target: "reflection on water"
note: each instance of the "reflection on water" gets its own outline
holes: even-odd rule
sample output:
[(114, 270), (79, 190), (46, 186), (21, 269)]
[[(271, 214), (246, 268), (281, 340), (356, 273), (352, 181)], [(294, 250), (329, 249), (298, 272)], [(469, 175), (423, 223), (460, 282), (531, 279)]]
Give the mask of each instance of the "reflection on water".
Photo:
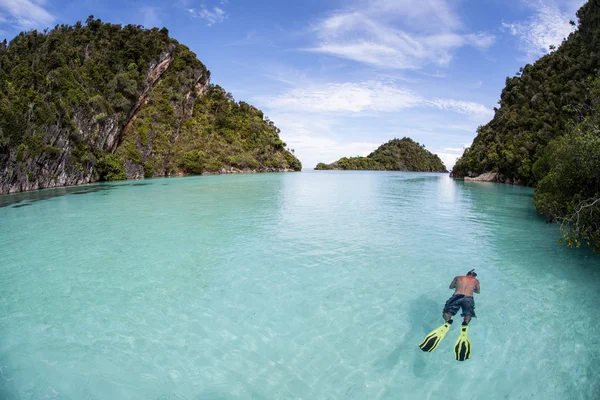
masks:
[[(107, 191), (120, 187), (134, 186), (132, 187), (152, 185), (149, 183), (95, 183), (97, 184), (92, 184), (68, 187), (63, 187), (24, 192), (7, 195), (0, 195), (0, 207), (7, 207), (16, 204), (25, 202), (32, 203), (51, 199), (56, 197), (65, 196), (71, 194), (77, 195), (94, 193), (98, 192)], [(31, 204), (25, 204), (23, 205), (13, 206), (13, 208), (17, 208), (26, 206)]]

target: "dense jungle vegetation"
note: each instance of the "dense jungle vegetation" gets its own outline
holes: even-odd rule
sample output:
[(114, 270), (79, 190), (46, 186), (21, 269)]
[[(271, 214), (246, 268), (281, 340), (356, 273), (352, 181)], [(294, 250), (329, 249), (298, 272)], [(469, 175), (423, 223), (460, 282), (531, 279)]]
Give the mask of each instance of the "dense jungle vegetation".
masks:
[(425, 149), (425, 146), (413, 141), (412, 139), (405, 137), (402, 139), (394, 139), (384, 144), (366, 157), (344, 157), (330, 164), (318, 163), (315, 169), (320, 170), (328, 170), (332, 169), (347, 170), (384, 170), (407, 171), (438, 172), (447, 172), (446, 168), (438, 156)]
[(551, 221), (560, 222), (565, 244), (577, 247), (586, 242), (600, 251), (600, 145), (598, 112), (600, 107), (600, 1), (592, 0), (582, 6), (577, 14), (578, 20), (577, 29), (560, 46), (531, 65), (526, 65), (515, 77), (507, 78), (494, 118), (487, 124), (478, 128), (477, 136), (453, 168), (452, 177), (475, 176), (485, 172), (497, 172), (500, 181), (534, 186), (536, 190), (534, 200), (537, 210)]

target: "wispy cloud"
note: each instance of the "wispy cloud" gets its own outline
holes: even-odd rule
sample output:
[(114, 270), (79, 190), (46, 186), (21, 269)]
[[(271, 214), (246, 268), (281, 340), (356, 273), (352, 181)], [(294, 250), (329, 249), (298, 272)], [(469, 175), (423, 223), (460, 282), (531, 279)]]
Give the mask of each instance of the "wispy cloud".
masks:
[(420, 107), (429, 108), (461, 114), (478, 121), (487, 122), (493, 115), (493, 110), (474, 102), (453, 99), (431, 98), (425, 98), (407, 89), (389, 83), (377, 81), (369, 81), (358, 83), (332, 83), (306, 88), (294, 88), (280, 95), (257, 98), (257, 101), (271, 108), (317, 113), (343, 113), (356, 114), (382, 113), (398, 111), (403, 109)]
[(353, 142), (345, 140), (337, 140), (333, 138), (313, 135), (298, 135), (293, 133), (293, 131), (287, 130), (289, 139), (286, 139), (289, 148), (295, 149), (295, 153), (302, 161), (307, 169), (314, 168), (318, 162), (330, 163), (343, 157), (366, 156), (379, 147), (383, 143), (365, 142)]
[(452, 112), (467, 116), (476, 120), (481, 120), (486, 122), (494, 116), (494, 111), (481, 104), (469, 101), (464, 101), (452, 99), (439, 99), (423, 100), (422, 103), (425, 106), (429, 105), (438, 109)]
[(262, 76), (263, 76), (271, 80), (279, 82), (289, 86), (298, 88), (303, 85), (313, 85), (311, 75), (305, 71), (283, 64), (274, 64), (267, 67), (262, 66), (263, 70), (261, 70)]
[(522, 48), (525, 53), (527, 60), (532, 60), (549, 52), (550, 45), (559, 46), (565, 38), (577, 28), (569, 24), (571, 18), (569, 14), (562, 12), (556, 5), (547, 5), (540, 3), (530, 3), (537, 9), (535, 14), (530, 18), (524, 21), (509, 23), (502, 23), (503, 28), (520, 39)]
[(466, 84), (466, 88), (467, 87), (471, 89), (480, 89), (483, 85), (483, 81), (479, 80), (477, 81), (472, 83)]
[(187, 11), (193, 18), (197, 18), (205, 20), (207, 22), (207, 26), (211, 26), (215, 24), (223, 22), (227, 18), (227, 14), (223, 7), (228, 4), (228, 0), (222, 0), (220, 3), (221, 7), (214, 6), (216, 7), (209, 8), (202, 4), (199, 10), (195, 8), (188, 8)]
[(45, 4), (45, 0), (0, 0), (0, 22), (14, 26), (20, 29), (42, 28), (47, 27), (53, 23), (56, 18), (44, 8)]
[(454, 50), (464, 46), (472, 46), (483, 50), (494, 43), (495, 37), (486, 32), (464, 34), (457, 30), (462, 26), (459, 18), (451, 9), (445, 0), (427, 0), (416, 4), (407, 0), (381, 0), (365, 4), (364, 8), (338, 12), (318, 22), (313, 28), (317, 41), (316, 45), (305, 50), (336, 56), (382, 68), (397, 69), (418, 69), (427, 64), (447, 65), (451, 61)]
[(145, 7), (141, 9), (143, 17), (143, 26), (146, 28), (158, 27), (161, 25), (161, 21), (158, 15), (157, 11), (155, 7)]
[(408, 27), (412, 30), (425, 31), (450, 31), (459, 29), (463, 27), (463, 23), (458, 15), (450, 5), (448, 0), (422, 0), (417, 3), (413, 0), (363, 0), (360, 7), (368, 14), (393, 20), (401, 19), (404, 25)]
[(465, 145), (461, 148), (444, 148), (440, 150), (433, 150), (434, 153), (438, 155), (444, 164), (449, 170), (452, 169), (456, 162), (456, 160), (462, 156), (466, 148), (470, 147), (470, 143)]
[[(343, 135), (344, 127), (338, 119), (320, 115), (304, 115), (299, 119), (298, 114), (279, 110), (272, 115), (277, 126), (282, 130), (282, 137), (290, 148), (295, 150), (295, 154), (302, 162), (305, 169), (314, 168), (319, 161), (329, 163), (345, 156), (366, 156), (382, 144), (366, 140), (352, 141)], [(342, 137), (337, 136), (341, 131)]]
[(281, 108), (289, 110), (303, 110), (316, 113), (331, 112), (344, 112), (357, 113), (366, 111), (379, 112), (386, 112), (415, 106), (419, 104), (421, 99), (411, 91), (391, 86), (387, 86), (379, 82), (365, 82), (363, 83), (335, 83), (309, 88), (296, 88), (278, 96), (267, 97), (259, 99), (272, 108)]

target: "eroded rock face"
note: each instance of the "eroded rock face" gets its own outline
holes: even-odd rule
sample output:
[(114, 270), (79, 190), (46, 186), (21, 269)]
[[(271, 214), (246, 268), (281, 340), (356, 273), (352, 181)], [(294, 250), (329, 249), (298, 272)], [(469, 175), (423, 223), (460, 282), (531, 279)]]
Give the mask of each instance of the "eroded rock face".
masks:
[[(31, 159), (24, 162), (18, 162), (14, 154), (11, 154), (7, 163), (9, 167), (5, 168), (0, 171), (0, 194), (5, 194), (61, 186), (76, 185), (93, 182), (93, 169), (90, 165), (87, 169), (77, 170), (68, 167), (64, 154), (58, 160), (47, 163), (43, 160), (44, 155), (37, 159)], [(67, 153), (71, 150), (67, 147), (63, 153)]]
[[(141, 107), (146, 101), (153, 88), (160, 83), (161, 77), (171, 64), (175, 47), (171, 45), (168, 50), (162, 53), (159, 60), (151, 62), (140, 88), (138, 99), (131, 107), (124, 126), (120, 128), (116, 115), (106, 116), (99, 113), (84, 112), (82, 107), (74, 113), (73, 119), (78, 135), (74, 135), (67, 130), (51, 125), (45, 133), (43, 141), (58, 150), (52, 153), (42, 152), (35, 157), (20, 157), (18, 148), (9, 149), (7, 155), (0, 159), (0, 194), (4, 194), (48, 188), (89, 183), (99, 180), (95, 169), (94, 159), (91, 154), (87, 158), (78, 154), (78, 162), (74, 163), (72, 159), (78, 143), (84, 141), (91, 147), (105, 153), (111, 153), (116, 149), (124, 132), (135, 118)], [(141, 166), (130, 163), (125, 165), (128, 178), (136, 179), (145, 177)], [(195, 85), (196, 91), (188, 96), (192, 105), (198, 93), (202, 93), (209, 84), (199, 78)], [(199, 70), (198, 75), (204, 76)]]
[[(67, 131), (52, 125), (45, 134), (45, 139), (61, 152), (51, 153), (43, 152), (34, 157), (20, 158), (19, 149), (10, 149), (6, 161), (1, 163), (0, 176), (0, 194), (12, 193), (61, 186), (77, 185), (95, 181), (93, 164), (82, 165), (77, 167), (70, 162), (74, 146), (72, 135)], [(114, 126), (109, 121), (104, 129), (100, 131), (97, 140), (102, 145), (114, 140), (115, 132)], [(89, 121), (77, 113), (73, 119), (83, 136), (92, 128)]]

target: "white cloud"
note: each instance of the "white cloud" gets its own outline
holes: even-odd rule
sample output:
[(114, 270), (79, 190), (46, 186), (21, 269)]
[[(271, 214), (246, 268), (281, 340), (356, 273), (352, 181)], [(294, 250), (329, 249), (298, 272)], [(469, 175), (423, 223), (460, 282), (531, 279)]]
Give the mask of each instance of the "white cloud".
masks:
[(549, 52), (550, 45), (558, 46), (572, 32), (577, 29), (568, 22), (572, 19), (568, 13), (563, 13), (558, 7), (551, 5), (538, 4), (538, 8), (533, 16), (525, 21), (510, 23), (504, 23), (501, 25), (513, 35), (519, 37), (523, 51), (524, 51), (528, 60), (532, 60)]
[(439, 156), (442, 161), (448, 170), (450, 171), (456, 163), (456, 160), (462, 156), (462, 152), (459, 153), (439, 151), (435, 152), (435, 150), (433, 153)]
[(455, 164), (457, 159), (462, 156), (466, 148), (470, 147), (470, 144), (466, 144), (461, 148), (445, 148), (439, 151), (431, 151), (438, 155), (448, 170), (451, 170)]
[[(447, 115), (440, 113), (439, 108), (430, 104), (424, 109), (415, 112), (411, 109), (400, 110), (392, 114), (366, 113), (356, 114), (349, 111), (343, 112), (318, 112), (316, 106), (311, 106), (312, 113), (299, 108), (290, 108), (261, 104), (262, 108), (267, 111), (268, 116), (281, 130), (280, 136), (288, 147), (295, 150), (295, 154), (301, 161), (305, 169), (314, 168), (318, 162), (332, 163), (342, 157), (365, 156), (392, 138), (408, 136), (426, 145), (428, 150), (439, 155), (447, 167), (451, 169), (457, 158), (461, 156), (467, 144), (461, 147), (464, 142), (471, 139), (479, 122), (457, 113)], [(349, 114), (362, 116), (360, 118), (348, 118)]]
[(348, 113), (352, 114), (367, 113), (379, 113), (399, 111), (403, 109), (419, 107), (432, 108), (464, 115), (474, 120), (486, 122), (493, 117), (493, 111), (483, 105), (473, 102), (450, 99), (433, 98), (429, 99), (424, 98), (409, 90), (394, 85), (378, 81), (369, 81), (360, 83), (332, 83), (304, 88), (294, 88), (281, 95), (257, 98), (258, 102), (264, 104), (269, 108), (318, 113)]
[(465, 86), (471, 89), (478, 89), (482, 87), (483, 85), (483, 81), (479, 80), (478, 81), (468, 84)]
[(484, 49), (493, 44), (495, 37), (487, 33), (478, 33), (462, 34), (456, 30), (463, 25), (444, 0), (426, 0), (417, 4), (412, 1), (404, 0), (393, 1), (382, 0), (370, 3), (359, 11), (353, 10), (343, 11), (324, 19), (313, 27), (319, 43), (307, 50), (331, 55), (383, 68), (398, 69), (418, 69), (427, 64), (447, 65), (451, 61), (453, 51), (466, 45)]
[(491, 46), (495, 41), (495, 36), (488, 33), (482, 33), (473, 34), (469, 34), (464, 36), (465, 43), (467, 43), (473, 46), (481, 49), (485, 49)]
[[(366, 156), (382, 144), (368, 141), (352, 141), (344, 140), (344, 129), (339, 120), (318, 115), (308, 115), (297, 113), (279, 112), (272, 114), (273, 120), (281, 130), (281, 137), (291, 149), (295, 149), (295, 154), (301, 161), (304, 169), (312, 169), (320, 162), (330, 163), (342, 157), (357, 156)], [(341, 136), (335, 137), (341, 132)]]
[(295, 149), (295, 155), (300, 159), (303, 164), (303, 168), (309, 169), (313, 168), (320, 162), (331, 163), (343, 157), (367, 156), (383, 143), (355, 142), (340, 141), (330, 138), (311, 135), (294, 135), (290, 133), (290, 139), (287, 139), (288, 147)]
[(573, 15), (575, 21), (575, 16), (577, 11), (588, 1), (586, 0), (556, 0), (558, 5), (560, 6), (563, 11), (570, 15)]
[(145, 7), (141, 9), (141, 11), (143, 15), (143, 26), (146, 28), (158, 27), (161, 25), (161, 21), (156, 10), (156, 8), (152, 7)]
[(439, 109), (449, 111), (468, 116), (474, 119), (479, 119), (489, 121), (494, 115), (494, 111), (481, 104), (473, 102), (450, 99), (433, 99), (422, 102), (424, 104), (428, 104)]
[(421, 0), (417, 3), (413, 0), (365, 0), (362, 5), (368, 13), (386, 18), (393, 19), (401, 18), (406, 26), (409, 26), (413, 30), (425, 31), (428, 30), (454, 30), (462, 28), (463, 25), (457, 13), (449, 5), (447, 0)]
[[(198, 18), (203, 19), (207, 22), (207, 26), (211, 26), (215, 24), (223, 22), (226, 18), (227, 14), (222, 8), (218, 7), (214, 7), (211, 9), (207, 8), (205, 5), (201, 5), (200, 11), (194, 8), (186, 9), (193, 18)], [(227, 1), (223, 2), (222, 0), (221, 5), (226, 5)]]
[(0, 0), (0, 22), (10, 24), (22, 29), (43, 28), (47, 27), (52, 24), (55, 19), (44, 7), (46, 1), (42, 0)]
[(357, 113), (365, 111), (372, 111), (376, 112), (391, 111), (415, 106), (421, 102), (420, 98), (412, 92), (408, 90), (385, 85), (379, 82), (366, 82), (362, 83), (354, 83), (328, 84), (311, 88), (293, 89), (282, 95), (260, 98), (259, 101), (267, 104), (271, 108), (278, 108), (318, 113), (327, 112), (346, 112)]
[[(410, 90), (398, 86), (391, 80), (351, 83), (310, 84), (304, 87), (295, 86), (279, 95), (253, 98), (253, 102), (268, 110), (269, 117), (281, 130), (282, 138), (302, 162), (305, 168), (313, 168), (319, 162), (329, 163), (345, 156), (365, 156), (391, 138), (407, 136), (439, 144), (440, 139), (453, 137), (462, 144), (463, 132), (474, 133), (476, 126), (489, 121), (493, 115), (493, 110), (474, 102), (440, 98), (426, 98)], [(456, 159), (462, 155), (463, 149), (455, 146), (436, 150), (429, 150), (437, 153), (448, 168), (452, 168)], [(398, 117), (383, 126), (379, 123), (391, 115)], [(357, 119), (349, 116), (362, 117)]]
[(283, 83), (286, 85), (294, 87), (299, 87), (301, 82), (304, 85), (312, 83), (312, 75), (300, 69), (284, 64), (273, 64), (268, 66), (262, 65), (262, 75), (267, 78), (275, 81)]
[[(312, 169), (320, 162), (331, 163), (343, 157), (366, 156), (392, 138), (408, 136), (420, 141), (427, 141), (435, 143), (436, 139), (430, 136), (433, 132), (405, 127), (394, 127), (386, 132), (380, 132), (378, 128), (373, 129), (378, 132), (372, 134), (366, 129), (361, 139), (349, 139), (356, 130), (352, 124), (348, 125), (347, 119), (340, 117), (335, 117), (277, 110), (270, 116), (281, 130), (281, 138), (290, 148), (295, 150), (295, 155), (301, 160), (304, 169)], [(470, 146), (469, 142), (462, 147), (432, 148), (428, 145), (427, 149), (439, 156), (448, 169), (452, 168), (457, 160), (463, 153), (465, 148)], [(446, 133), (442, 134), (451, 137), (454, 135)], [(435, 131), (444, 129), (437, 127)], [(474, 132), (474, 126), (469, 130)]]

